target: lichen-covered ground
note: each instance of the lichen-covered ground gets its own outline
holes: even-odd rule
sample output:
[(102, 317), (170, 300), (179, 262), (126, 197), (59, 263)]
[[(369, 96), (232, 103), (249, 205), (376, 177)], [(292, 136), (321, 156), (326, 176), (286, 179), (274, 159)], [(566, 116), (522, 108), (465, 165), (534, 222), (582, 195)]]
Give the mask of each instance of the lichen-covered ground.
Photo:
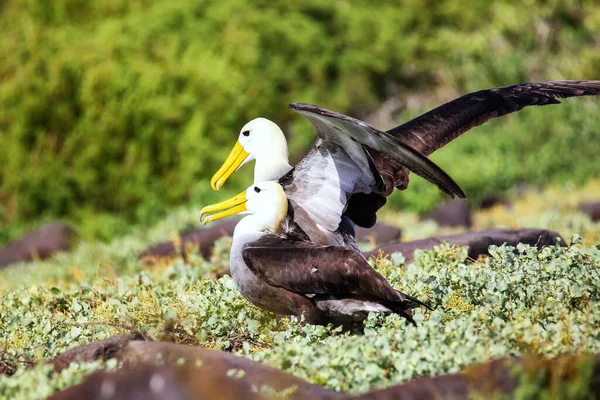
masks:
[[(72, 347), (128, 331), (136, 331), (156, 340), (166, 340), (234, 351), (332, 389), (353, 393), (384, 387), (419, 377), (458, 371), (476, 362), (517, 354), (530, 353), (552, 356), (567, 352), (600, 352), (600, 226), (576, 210), (579, 201), (600, 197), (600, 181), (592, 181), (580, 188), (558, 187), (530, 193), (516, 200), (510, 209), (500, 206), (475, 214), (475, 229), (508, 225), (554, 229), (567, 238), (569, 247), (549, 247), (540, 251), (520, 245), (516, 256), (511, 248), (493, 248), (491, 257), (474, 261), (466, 258), (466, 249), (443, 247), (418, 254), (415, 262), (406, 266), (400, 253), (387, 260), (377, 260), (374, 264), (395, 286), (432, 304), (436, 311), (418, 310), (416, 328), (397, 317), (379, 318), (373, 314), (365, 323), (365, 334), (342, 334), (326, 327), (302, 326), (295, 322), (277, 323), (273, 316), (250, 305), (238, 293), (228, 275), (214, 280), (227, 265), (228, 239), (222, 239), (210, 263), (197, 256), (191, 256), (187, 265), (180, 259), (146, 268), (136, 258), (147, 245), (170, 236), (176, 240), (176, 231), (197, 223), (198, 210), (179, 210), (151, 230), (141, 231), (108, 244), (82, 244), (70, 254), (61, 254), (50, 260), (15, 266), (0, 272), (0, 368), (13, 376), (0, 376), (0, 398), (40, 399), (80, 381), (91, 370), (116, 367), (99, 363), (72, 366), (61, 373), (51, 373), (52, 368), (40, 362)], [(405, 241), (455, 231), (437, 227), (433, 222), (419, 222), (414, 214), (383, 213), (382, 220), (402, 226)]]

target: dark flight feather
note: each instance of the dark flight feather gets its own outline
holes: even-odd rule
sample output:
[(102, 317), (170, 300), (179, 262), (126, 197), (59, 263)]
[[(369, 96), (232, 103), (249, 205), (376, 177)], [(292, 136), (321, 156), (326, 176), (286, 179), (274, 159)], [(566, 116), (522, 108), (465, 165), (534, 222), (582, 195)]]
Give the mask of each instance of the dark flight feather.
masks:
[(443, 191), (453, 197), (457, 196), (462, 198), (466, 198), (465, 194), (449, 175), (438, 166), (418, 151), (408, 145), (397, 140), (392, 136), (371, 126), (360, 120), (312, 105), (301, 103), (294, 103), (289, 105), (290, 109), (299, 112), (313, 124), (321, 137), (329, 139), (335, 136), (348, 135), (355, 141), (368, 148), (370, 154), (376, 152), (389, 159), (394, 161), (435, 184)]
[[(427, 156), (467, 131), (488, 121), (520, 110), (528, 106), (540, 106), (560, 103), (557, 99), (573, 97), (600, 95), (600, 80), (581, 81), (554, 81), (520, 84), (479, 91), (468, 94), (442, 105), (414, 119), (386, 132), (390, 135)], [(385, 199), (394, 189), (405, 190), (408, 185), (409, 168), (381, 153), (367, 149), (377, 170), (385, 184), (386, 189), (383, 193), (356, 194), (350, 197), (345, 213), (356, 225), (368, 228), (375, 224), (377, 210), (385, 203)], [(324, 110), (323, 115), (327, 115), (328, 111)]]
[(414, 119), (386, 132), (406, 144), (427, 155), (432, 153), (467, 131), (484, 123), (493, 118), (497, 118), (520, 110), (528, 106), (540, 106), (561, 103), (556, 99), (584, 96), (600, 95), (600, 81), (552, 81), (520, 84), (479, 91), (467, 94), (440, 106)]

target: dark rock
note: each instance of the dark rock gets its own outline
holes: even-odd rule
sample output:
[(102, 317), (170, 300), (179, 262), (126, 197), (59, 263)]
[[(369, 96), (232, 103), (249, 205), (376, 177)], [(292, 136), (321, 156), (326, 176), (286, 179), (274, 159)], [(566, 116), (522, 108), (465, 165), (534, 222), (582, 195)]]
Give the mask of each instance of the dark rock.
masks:
[(173, 241), (159, 243), (150, 247), (140, 254), (139, 258), (143, 259), (147, 259), (167, 257), (174, 257), (178, 254), (185, 254), (186, 250), (191, 246), (199, 248), (200, 251), (204, 258), (209, 259), (216, 240), (224, 236), (232, 236), (233, 232), (238, 220), (228, 220), (207, 228), (198, 228), (185, 232), (181, 234), (181, 240), (177, 249)]
[(146, 367), (138, 370), (111, 373), (99, 372), (90, 375), (83, 383), (71, 387), (50, 397), (49, 400), (77, 400), (81, 399), (92, 400), (160, 400), (164, 399), (175, 400), (186, 400), (196, 398), (186, 394), (183, 387), (179, 383), (174, 375), (176, 371), (166, 368), (150, 368)]
[(478, 205), (479, 209), (488, 209), (497, 205), (511, 206), (511, 202), (504, 197), (500, 195), (487, 195), (489, 196), (485, 196), (479, 200)]
[(456, 400), (469, 398), (469, 389), (466, 380), (459, 374), (454, 375), (447, 375), (430, 378), (420, 378), (405, 384), (395, 386), (382, 390), (370, 392), (353, 398), (359, 400), (434, 400), (445, 399)]
[(585, 202), (580, 204), (579, 206), (579, 210), (588, 215), (591, 219), (591, 220), (595, 222), (600, 221), (600, 201), (594, 201), (592, 202)]
[[(122, 371), (111, 373), (100, 372), (91, 375), (81, 384), (74, 386), (52, 396), (49, 400), (85, 399), (89, 400), (154, 399), (260, 399), (277, 398), (317, 400), (348, 398), (363, 400), (376, 400), (449, 399), (510, 397), (515, 393), (524, 374), (531, 376), (529, 381), (539, 385), (537, 389), (545, 393), (549, 390), (576, 384), (578, 389), (595, 399), (600, 390), (600, 357), (596, 355), (565, 355), (551, 360), (528, 356), (520, 358), (506, 358), (470, 366), (460, 373), (428, 378), (419, 378), (407, 383), (353, 397), (327, 390), (286, 373), (228, 353), (173, 344), (131, 341), (121, 354), (124, 364)], [(160, 353), (162, 361), (156, 359)]]
[(371, 228), (355, 227), (356, 239), (357, 242), (372, 242), (373, 244), (380, 245), (389, 243), (395, 241), (400, 240), (401, 234), (401, 229), (396, 227), (380, 223), (378, 223)]
[(56, 372), (59, 372), (69, 366), (71, 362), (79, 360), (90, 362), (97, 360), (107, 360), (114, 357), (132, 340), (141, 339), (140, 335), (130, 334), (119, 335), (100, 341), (91, 343), (73, 348), (56, 356), (48, 362), (53, 365)]
[[(151, 261), (157, 258), (172, 258), (180, 254), (185, 255), (190, 246), (197, 247), (205, 259), (209, 259), (216, 240), (224, 236), (232, 236), (236, 225), (239, 220), (229, 220), (208, 228), (198, 228), (182, 233), (181, 238), (176, 249), (174, 241), (163, 242), (152, 246), (140, 254), (139, 258), (145, 260)], [(377, 224), (372, 228), (368, 229), (359, 227), (355, 227), (357, 241), (368, 242), (372, 241), (377, 245), (388, 243), (399, 240), (402, 231), (398, 228), (383, 224)]]
[[(253, 386), (258, 387), (267, 386), (277, 391), (285, 390), (295, 386), (295, 390), (290, 398), (311, 398), (321, 396), (330, 392), (317, 385), (311, 384), (297, 377), (279, 370), (251, 360), (225, 352), (170, 343), (131, 341), (123, 350), (119, 356), (125, 368), (136, 369), (142, 365), (157, 364), (157, 360), (165, 360), (176, 363), (180, 360), (186, 360), (185, 364), (190, 366), (201, 365), (206, 367), (198, 376), (194, 377), (194, 382), (188, 382), (199, 387), (220, 382), (216, 387), (238, 387), (236, 389), (250, 394)], [(228, 376), (232, 374), (232, 371), (240, 371), (237, 378)]]
[(555, 359), (549, 360), (530, 357), (501, 359), (469, 367), (459, 374), (453, 374), (430, 378), (420, 378), (407, 383), (381, 390), (371, 392), (353, 398), (363, 400), (411, 400), (415, 399), (424, 400), (480, 398), (512, 398), (523, 374), (531, 374), (530, 381), (535, 381), (539, 386), (536, 393), (552, 393), (552, 388), (561, 387), (569, 387), (582, 381), (582, 376), (586, 376), (587, 372), (581, 372), (581, 365), (592, 368), (591, 379), (584, 381), (579, 389), (583, 389), (582, 393), (586, 393), (592, 398), (598, 398), (600, 387), (600, 360), (599, 356), (586, 355), (582, 356), (566, 355)]
[(373, 256), (377, 256), (381, 251), (384, 254), (391, 254), (395, 252), (400, 252), (406, 257), (406, 262), (411, 262), (414, 258), (414, 251), (418, 249), (424, 250), (428, 250), (447, 241), (450, 245), (463, 246), (469, 246), (468, 256), (473, 259), (477, 259), (480, 255), (489, 255), (488, 249), (490, 245), (495, 245), (499, 246), (505, 243), (511, 246), (515, 246), (519, 243), (526, 244), (540, 248), (544, 246), (555, 245), (558, 238), (561, 238), (561, 244), (566, 245), (565, 241), (557, 232), (541, 229), (521, 228), (523, 229), (493, 229), (475, 232), (469, 232), (453, 235), (440, 236), (408, 242), (388, 244), (365, 254), (366, 257)]
[(75, 233), (72, 228), (65, 224), (56, 222), (45, 225), (38, 229), (27, 234), (21, 238), (9, 244), (4, 248), (0, 250), (0, 267), (19, 262), (30, 261), (36, 257), (40, 259), (45, 259), (57, 252), (62, 251), (67, 251), (71, 249)]
[(83, 383), (56, 394), (49, 399), (60, 400), (84, 398), (88, 400), (101, 399), (263, 399), (273, 398), (267, 393), (289, 391), (288, 399), (317, 399), (346, 397), (341, 394), (329, 391), (284, 372), (230, 353), (170, 343), (130, 341), (114, 354), (116, 359), (122, 361), (122, 370), (115, 373), (96, 373), (87, 378)]
[(445, 202), (430, 213), (422, 218), (432, 220), (443, 226), (457, 227), (461, 226), (469, 228), (472, 224), (471, 211), (467, 201), (463, 199), (456, 199)]
[(520, 361), (516, 358), (505, 358), (469, 367), (464, 371), (458, 374), (451, 374), (435, 377), (419, 378), (404, 384), (365, 394), (356, 398), (362, 400), (408, 400), (417, 399), (421, 400), (454, 399), (466, 399), (476, 395), (508, 394), (514, 391), (518, 382), (514, 375), (510, 374), (510, 368)]

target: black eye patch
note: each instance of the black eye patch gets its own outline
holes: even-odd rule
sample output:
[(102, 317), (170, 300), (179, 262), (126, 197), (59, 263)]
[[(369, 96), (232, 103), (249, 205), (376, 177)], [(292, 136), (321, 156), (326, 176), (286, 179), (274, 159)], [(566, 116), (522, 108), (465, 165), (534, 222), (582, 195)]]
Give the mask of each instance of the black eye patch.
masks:
[(247, 131), (243, 131), (242, 134), (243, 135), (247, 137), (249, 136), (250, 132), (249, 130), (245, 130)]
[(260, 193), (261, 191), (262, 190), (258, 187), (254, 187), (254, 191), (257, 193)]

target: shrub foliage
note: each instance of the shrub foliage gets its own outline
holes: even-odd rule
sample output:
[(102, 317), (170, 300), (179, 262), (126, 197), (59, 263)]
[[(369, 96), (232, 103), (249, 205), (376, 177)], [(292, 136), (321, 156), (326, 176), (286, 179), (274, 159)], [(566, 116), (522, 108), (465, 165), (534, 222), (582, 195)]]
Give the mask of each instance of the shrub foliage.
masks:
[[(419, 251), (413, 264), (405, 265), (403, 256), (397, 252), (388, 260), (378, 260), (373, 264), (396, 288), (425, 300), (435, 307), (435, 311), (419, 310), (416, 316), (419, 325), (414, 327), (398, 317), (379, 318), (373, 314), (364, 324), (364, 335), (342, 334), (329, 327), (301, 326), (295, 322), (278, 323), (273, 316), (250, 305), (239, 293), (230, 277), (210, 279), (211, 274), (228, 265), (226, 240), (219, 244), (210, 261), (203, 260), (199, 254), (189, 254), (187, 264), (180, 258), (148, 268), (142, 266), (136, 255), (149, 244), (197, 219), (198, 210), (176, 212), (152, 229), (144, 229), (109, 244), (82, 244), (72, 253), (59, 255), (49, 260), (19, 265), (0, 271), (0, 342), (4, 346), (0, 356), (0, 364), (17, 370), (12, 377), (0, 377), (0, 397), (40, 399), (83, 379), (91, 370), (105, 367), (101, 365), (74, 365), (60, 374), (52, 374), (41, 362), (75, 346), (125, 332), (140, 332), (153, 339), (210, 347), (231, 351), (289, 372), (331, 389), (355, 393), (386, 387), (418, 377), (458, 372), (471, 364), (499, 357), (527, 354), (550, 357), (569, 352), (599, 352), (600, 300), (600, 223), (582, 223), (582, 215), (557, 208), (547, 198), (558, 198), (550, 190), (546, 198), (538, 197), (534, 202), (537, 208), (542, 204), (553, 210), (552, 217), (540, 212), (538, 218), (521, 202), (517, 202), (505, 217), (508, 224), (524, 215), (523, 224), (559, 229), (567, 238), (575, 231), (585, 232), (586, 245), (574, 234), (567, 247), (547, 247), (540, 251), (526, 246), (491, 248), (491, 257), (475, 261), (468, 259), (466, 249), (441, 246), (431, 251)], [(428, 222), (412, 224), (411, 236), (428, 235)], [(536, 390), (530, 377), (523, 390)], [(27, 368), (36, 361), (37, 367)]]
[[(599, 78), (600, 55), (594, 39), (600, 19), (600, 8), (592, 1), (552, 2), (529, 0), (526, 13), (522, 5), (507, 1), (485, 4), (478, 1), (360, 1), (246, 2), (241, 0), (213, 1), (96, 0), (8, 1), (0, 5), (0, 166), (0, 221), (11, 222), (63, 215), (86, 223), (91, 231), (123, 230), (123, 225), (109, 218), (97, 224), (88, 218), (93, 212), (115, 213), (140, 221), (149, 220), (165, 207), (185, 201), (204, 201), (208, 178), (223, 159), (244, 121), (262, 115), (284, 124), (301, 119), (284, 108), (289, 103), (303, 100), (362, 117), (389, 96), (426, 92), (433, 97), (419, 101), (412, 113), (463, 92), (535, 79)], [(489, 187), (490, 176), (498, 179), (500, 188), (516, 180), (557, 178), (580, 161), (580, 150), (597, 153), (598, 148), (580, 137), (592, 138), (588, 116), (599, 113), (595, 104), (584, 109), (570, 107), (554, 118), (551, 111), (516, 118), (493, 137), (480, 131), (482, 138), (457, 147), (439, 159), (468, 190), (472, 197)], [(398, 204), (430, 208), (438, 193), (422, 184), (417, 192)], [(295, 151), (310, 143), (311, 129), (306, 122), (298, 124), (291, 144)], [(542, 140), (551, 137), (553, 144), (570, 144), (560, 155), (545, 150)], [(450, 168), (459, 156), (474, 156), (473, 165)], [(230, 185), (232, 191), (246, 185), (249, 169)], [(515, 151), (526, 154), (505, 163), (502, 157)], [(481, 157), (482, 149), (496, 146), (501, 148)], [(541, 146), (542, 158), (538, 159), (535, 151)], [(485, 164), (484, 174), (473, 173)], [(423, 193), (432, 199), (422, 203)]]

